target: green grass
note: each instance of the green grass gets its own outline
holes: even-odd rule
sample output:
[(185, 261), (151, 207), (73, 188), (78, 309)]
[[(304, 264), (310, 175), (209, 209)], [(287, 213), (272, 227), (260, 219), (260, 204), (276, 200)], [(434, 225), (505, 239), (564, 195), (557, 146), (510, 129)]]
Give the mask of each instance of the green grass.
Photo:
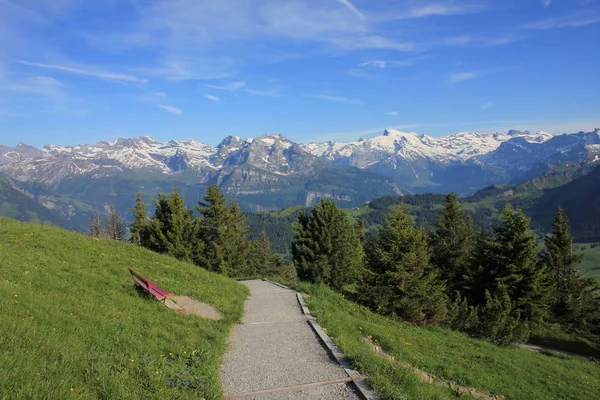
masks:
[(586, 250), (578, 253), (583, 254), (584, 258), (581, 264), (578, 266), (583, 275), (588, 277), (592, 277), (600, 281), (600, 245), (594, 248), (590, 248), (588, 244)]
[[(222, 395), (217, 372), (227, 345), (226, 341), (231, 325), (241, 318), (248, 289), (234, 281), (185, 263), (124, 243), (94, 239), (48, 226), (21, 223), (0, 217), (0, 399), (62, 399), (71, 396), (86, 399), (111, 399), (164, 398), (177, 399), (198, 398), (217, 399)], [(191, 316), (183, 316), (165, 308), (156, 300), (140, 295), (134, 286), (126, 267), (132, 267), (172, 293), (190, 296), (213, 305), (225, 315), (221, 321), (211, 321)]]
[(539, 326), (533, 329), (530, 339), (531, 343), (555, 349), (569, 352), (579, 354), (583, 356), (595, 358), (600, 361), (600, 337), (592, 333), (574, 330), (570, 331), (558, 324), (551, 324), (547, 323)]
[(389, 354), (401, 361), (446, 381), (452, 381), (462, 386), (471, 387), (516, 399), (587, 399), (600, 398), (600, 363), (582, 359), (559, 356), (551, 351), (541, 354), (522, 349), (502, 348), (485, 341), (470, 338), (464, 334), (439, 327), (416, 327), (377, 315), (322, 286), (299, 284), (296, 288), (307, 293), (306, 300), (311, 311), (356, 368), (367, 376), (374, 389), (385, 399), (409, 398), (414, 399), (443, 399), (457, 397), (452, 391), (419, 381), (415, 374), (398, 362), (377, 356), (361, 338), (369, 336)]

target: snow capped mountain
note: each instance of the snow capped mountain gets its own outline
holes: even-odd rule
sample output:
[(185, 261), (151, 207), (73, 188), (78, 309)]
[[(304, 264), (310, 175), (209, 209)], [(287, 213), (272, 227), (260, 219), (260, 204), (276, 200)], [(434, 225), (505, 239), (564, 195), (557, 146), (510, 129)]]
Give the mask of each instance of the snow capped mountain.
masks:
[(422, 134), (402, 132), (392, 129), (386, 129), (382, 135), (369, 139), (361, 139), (355, 142), (341, 143), (331, 141), (326, 143), (311, 143), (304, 146), (307, 151), (316, 156), (336, 161), (347, 159), (349, 164), (365, 169), (373, 161), (356, 155), (368, 153), (377, 153), (397, 156), (405, 160), (412, 161), (419, 159), (426, 159), (436, 162), (447, 163), (472, 159), (489, 153), (497, 149), (501, 144), (514, 138), (521, 137), (532, 143), (542, 143), (554, 136), (544, 132), (538, 132), (534, 135), (527, 132), (510, 131), (506, 134), (481, 135), (474, 132), (463, 132), (440, 138), (436, 138)]
[[(409, 132), (387, 129), (382, 135), (350, 142), (335, 142), (296, 144), (282, 135), (266, 135), (256, 138), (226, 137), (215, 147), (192, 140), (160, 142), (148, 136), (131, 139), (118, 139), (113, 142), (103, 141), (93, 145), (62, 146), (48, 145), (41, 150), (22, 144), (14, 148), (0, 147), (0, 172), (20, 181), (33, 181), (54, 184), (71, 177), (101, 178), (115, 176), (125, 172), (130, 176), (142, 172), (203, 184), (214, 182), (235, 187), (238, 193), (257, 193), (300, 177), (313, 177), (325, 168), (357, 168), (376, 174), (379, 179), (391, 179), (403, 190), (418, 192), (440, 192), (455, 191), (461, 194), (467, 194), (490, 184), (509, 182), (524, 175), (538, 163), (556, 164), (566, 161), (582, 161), (596, 155), (600, 144), (600, 130), (555, 136), (548, 133), (511, 130), (505, 134), (479, 134), (475, 132), (463, 132), (440, 138)], [(357, 172), (347, 172), (356, 177)]]

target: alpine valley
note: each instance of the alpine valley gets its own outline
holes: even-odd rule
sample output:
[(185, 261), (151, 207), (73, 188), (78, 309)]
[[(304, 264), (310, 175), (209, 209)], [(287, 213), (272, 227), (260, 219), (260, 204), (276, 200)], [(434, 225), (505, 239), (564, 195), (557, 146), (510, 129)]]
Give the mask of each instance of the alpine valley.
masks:
[(191, 205), (200, 200), (208, 184), (217, 183), (228, 197), (237, 199), (243, 210), (256, 212), (276, 210), (293, 205), (310, 206), (323, 197), (334, 199), (343, 207), (358, 207), (376, 198), (411, 194), (455, 192), (466, 197), (489, 185), (520, 183), (541, 175), (566, 162), (594, 164), (600, 157), (600, 129), (556, 136), (543, 132), (532, 133), (512, 130), (505, 134), (481, 134), (465, 132), (441, 138), (389, 129), (379, 136), (347, 143), (334, 142), (298, 144), (281, 135), (265, 135), (251, 140), (229, 135), (215, 147), (192, 140), (161, 143), (148, 136), (73, 146), (48, 145), (39, 149), (20, 143), (15, 147), (0, 146), (0, 214), (24, 220), (43, 220), (80, 230), (86, 227), (90, 213), (112, 203), (127, 218), (136, 193), (141, 190), (147, 202), (159, 192), (170, 192), (175, 184)]

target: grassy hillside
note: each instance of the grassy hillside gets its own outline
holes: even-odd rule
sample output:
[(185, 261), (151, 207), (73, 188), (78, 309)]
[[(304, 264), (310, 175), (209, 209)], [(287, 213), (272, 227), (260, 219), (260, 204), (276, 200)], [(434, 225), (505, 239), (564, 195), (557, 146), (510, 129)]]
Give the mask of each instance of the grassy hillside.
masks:
[[(83, 399), (192, 398), (218, 399), (221, 394), (218, 371), (230, 326), (241, 317), (248, 289), (234, 281), (164, 256), (120, 242), (100, 241), (75, 233), (36, 224), (28, 224), (0, 218), (0, 399), (31, 398), (61, 399), (71, 394)], [(126, 267), (133, 267), (172, 293), (190, 296), (213, 305), (225, 315), (222, 321), (211, 321), (191, 316), (183, 316), (165, 308), (156, 300), (139, 295)]]
[[(395, 321), (375, 314), (323, 286), (302, 284), (297, 287), (307, 293), (306, 300), (311, 311), (357, 369), (367, 376), (374, 389), (385, 399), (446, 399), (457, 398), (454, 390), (437, 386), (422, 381), (412, 369), (416, 368), (442, 380), (515, 399), (600, 399), (600, 363), (584, 359), (567, 357), (553, 352), (537, 353), (522, 349), (502, 348), (482, 340), (472, 339), (465, 334), (438, 327), (418, 327)], [(380, 346), (392, 359), (380, 356), (365, 342), (365, 337)]]
[(580, 252), (584, 257), (582, 263), (578, 266), (581, 272), (586, 276), (595, 278), (600, 280), (600, 246), (592, 248), (588, 246), (585, 250)]

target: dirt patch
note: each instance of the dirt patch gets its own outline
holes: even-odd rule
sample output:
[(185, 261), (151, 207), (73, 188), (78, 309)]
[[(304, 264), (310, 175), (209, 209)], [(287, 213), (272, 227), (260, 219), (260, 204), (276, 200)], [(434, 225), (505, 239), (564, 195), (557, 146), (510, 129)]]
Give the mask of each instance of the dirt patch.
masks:
[(412, 370), (422, 381), (444, 387), (448, 387), (458, 393), (470, 395), (479, 400), (506, 400), (506, 396), (497, 395), (470, 387), (465, 387), (455, 384), (457, 383), (442, 380), (426, 372), (413, 367), (407, 363), (397, 360), (391, 355), (385, 352), (380, 346), (376, 344), (369, 338), (363, 337), (363, 341), (368, 344), (375, 353), (379, 356), (398, 363), (403, 367)]
[(203, 303), (187, 296), (171, 296), (166, 299), (164, 303), (166, 307), (183, 315), (194, 315), (202, 318), (214, 320), (219, 320), (223, 317), (221, 313), (209, 304)]

